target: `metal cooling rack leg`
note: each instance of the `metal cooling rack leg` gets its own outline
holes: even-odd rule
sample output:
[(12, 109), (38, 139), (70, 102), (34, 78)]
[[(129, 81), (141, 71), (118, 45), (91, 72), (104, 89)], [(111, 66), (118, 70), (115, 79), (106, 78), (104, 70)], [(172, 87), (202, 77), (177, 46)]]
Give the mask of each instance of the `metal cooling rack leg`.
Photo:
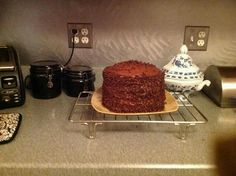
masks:
[(101, 125), (102, 123), (89, 122), (85, 124), (88, 126), (89, 134), (88, 135), (89, 139), (95, 139), (96, 135), (96, 127), (97, 125)]
[(179, 137), (181, 140), (185, 140), (187, 136), (188, 131), (190, 124), (177, 124), (179, 127)]
[(95, 123), (88, 123), (89, 133), (89, 138), (91, 139), (95, 139), (96, 135), (96, 127)]

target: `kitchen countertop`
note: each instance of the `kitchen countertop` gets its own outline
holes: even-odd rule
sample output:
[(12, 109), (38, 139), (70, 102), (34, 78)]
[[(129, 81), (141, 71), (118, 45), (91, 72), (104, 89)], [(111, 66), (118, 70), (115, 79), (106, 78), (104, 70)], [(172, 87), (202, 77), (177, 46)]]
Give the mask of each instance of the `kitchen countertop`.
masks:
[[(144, 175), (173, 175), (178, 176), (183, 175), (210, 176), (217, 175), (217, 168), (228, 167), (224, 165), (228, 158), (221, 154), (227, 141), (236, 140), (236, 126), (235, 108), (220, 108), (217, 106), (201, 92), (195, 93), (190, 99), (208, 119), (207, 123), (190, 127), (188, 135), (186, 140), (181, 140), (177, 137), (178, 131), (178, 127), (171, 124), (167, 125), (161, 124), (140, 125), (110, 124), (97, 127), (97, 135), (95, 139), (87, 139), (88, 127), (78, 124), (70, 123), (67, 119), (76, 98), (69, 97), (63, 93), (59, 96), (53, 99), (43, 100), (33, 98), (28, 90), (26, 92), (26, 101), (24, 106), (0, 110), (0, 113), (7, 112), (18, 112), (22, 114), (23, 118), (19, 131), (14, 140), (8, 144), (0, 145), (0, 175), (71, 175)], [(96, 79), (96, 86), (97, 88), (102, 80)], [(102, 73), (98, 70), (97, 77)], [(230, 152), (225, 154), (230, 156)], [(231, 149), (230, 146), (226, 149)]]

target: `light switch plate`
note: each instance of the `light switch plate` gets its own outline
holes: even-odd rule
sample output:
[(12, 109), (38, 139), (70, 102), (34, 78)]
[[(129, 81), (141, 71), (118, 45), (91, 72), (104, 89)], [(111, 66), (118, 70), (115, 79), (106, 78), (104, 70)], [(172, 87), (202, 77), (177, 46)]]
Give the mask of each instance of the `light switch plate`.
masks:
[(207, 49), (209, 35), (210, 27), (208, 26), (185, 26), (184, 40), (184, 44), (188, 47), (188, 50), (193, 51), (206, 51)]

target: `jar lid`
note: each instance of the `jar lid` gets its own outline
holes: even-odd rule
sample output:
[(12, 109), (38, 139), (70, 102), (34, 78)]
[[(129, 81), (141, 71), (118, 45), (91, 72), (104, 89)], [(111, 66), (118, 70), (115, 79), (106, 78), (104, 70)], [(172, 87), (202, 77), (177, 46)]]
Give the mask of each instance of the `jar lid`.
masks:
[(164, 69), (164, 70), (176, 72), (193, 72), (197, 74), (199, 70), (199, 69), (193, 62), (191, 57), (187, 54), (188, 50), (187, 46), (186, 45), (182, 45), (181, 49), (180, 47), (180, 53), (176, 55), (178, 56), (173, 57), (169, 63), (163, 67)]
[(69, 66), (63, 69), (63, 74), (69, 76), (81, 78), (87, 77), (88, 78), (93, 76), (93, 72), (91, 67), (87, 66), (79, 65), (72, 65), (74, 66)]
[(87, 72), (91, 72), (92, 70), (92, 68), (88, 66), (78, 65), (72, 65), (74, 66), (69, 66), (63, 69), (65, 70), (65, 71), (73, 73), (77, 73), (82, 72), (80, 73)]
[(34, 62), (30, 65), (33, 67), (56, 67), (54, 66), (58, 67), (60, 65), (57, 61), (53, 60), (39, 60)]
[(31, 64), (31, 68), (30, 70), (34, 72), (35, 71), (39, 72), (43, 72), (49, 70), (60, 70), (61, 68), (59, 62), (58, 62), (54, 60), (39, 60), (37, 61), (36, 61)]

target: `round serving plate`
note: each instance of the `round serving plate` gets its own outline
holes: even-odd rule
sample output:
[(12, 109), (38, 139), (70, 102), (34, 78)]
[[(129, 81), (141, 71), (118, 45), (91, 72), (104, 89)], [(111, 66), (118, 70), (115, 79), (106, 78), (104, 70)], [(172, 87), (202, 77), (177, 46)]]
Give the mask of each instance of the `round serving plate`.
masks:
[(109, 110), (105, 107), (102, 104), (102, 88), (99, 88), (93, 93), (91, 101), (92, 106), (97, 112), (106, 114), (115, 115), (128, 115), (132, 116), (139, 115), (149, 115), (160, 114), (173, 112), (178, 110), (178, 105), (175, 98), (167, 91), (165, 91), (166, 98), (165, 102), (165, 106), (163, 111), (150, 112), (128, 113), (121, 113), (113, 112)]

